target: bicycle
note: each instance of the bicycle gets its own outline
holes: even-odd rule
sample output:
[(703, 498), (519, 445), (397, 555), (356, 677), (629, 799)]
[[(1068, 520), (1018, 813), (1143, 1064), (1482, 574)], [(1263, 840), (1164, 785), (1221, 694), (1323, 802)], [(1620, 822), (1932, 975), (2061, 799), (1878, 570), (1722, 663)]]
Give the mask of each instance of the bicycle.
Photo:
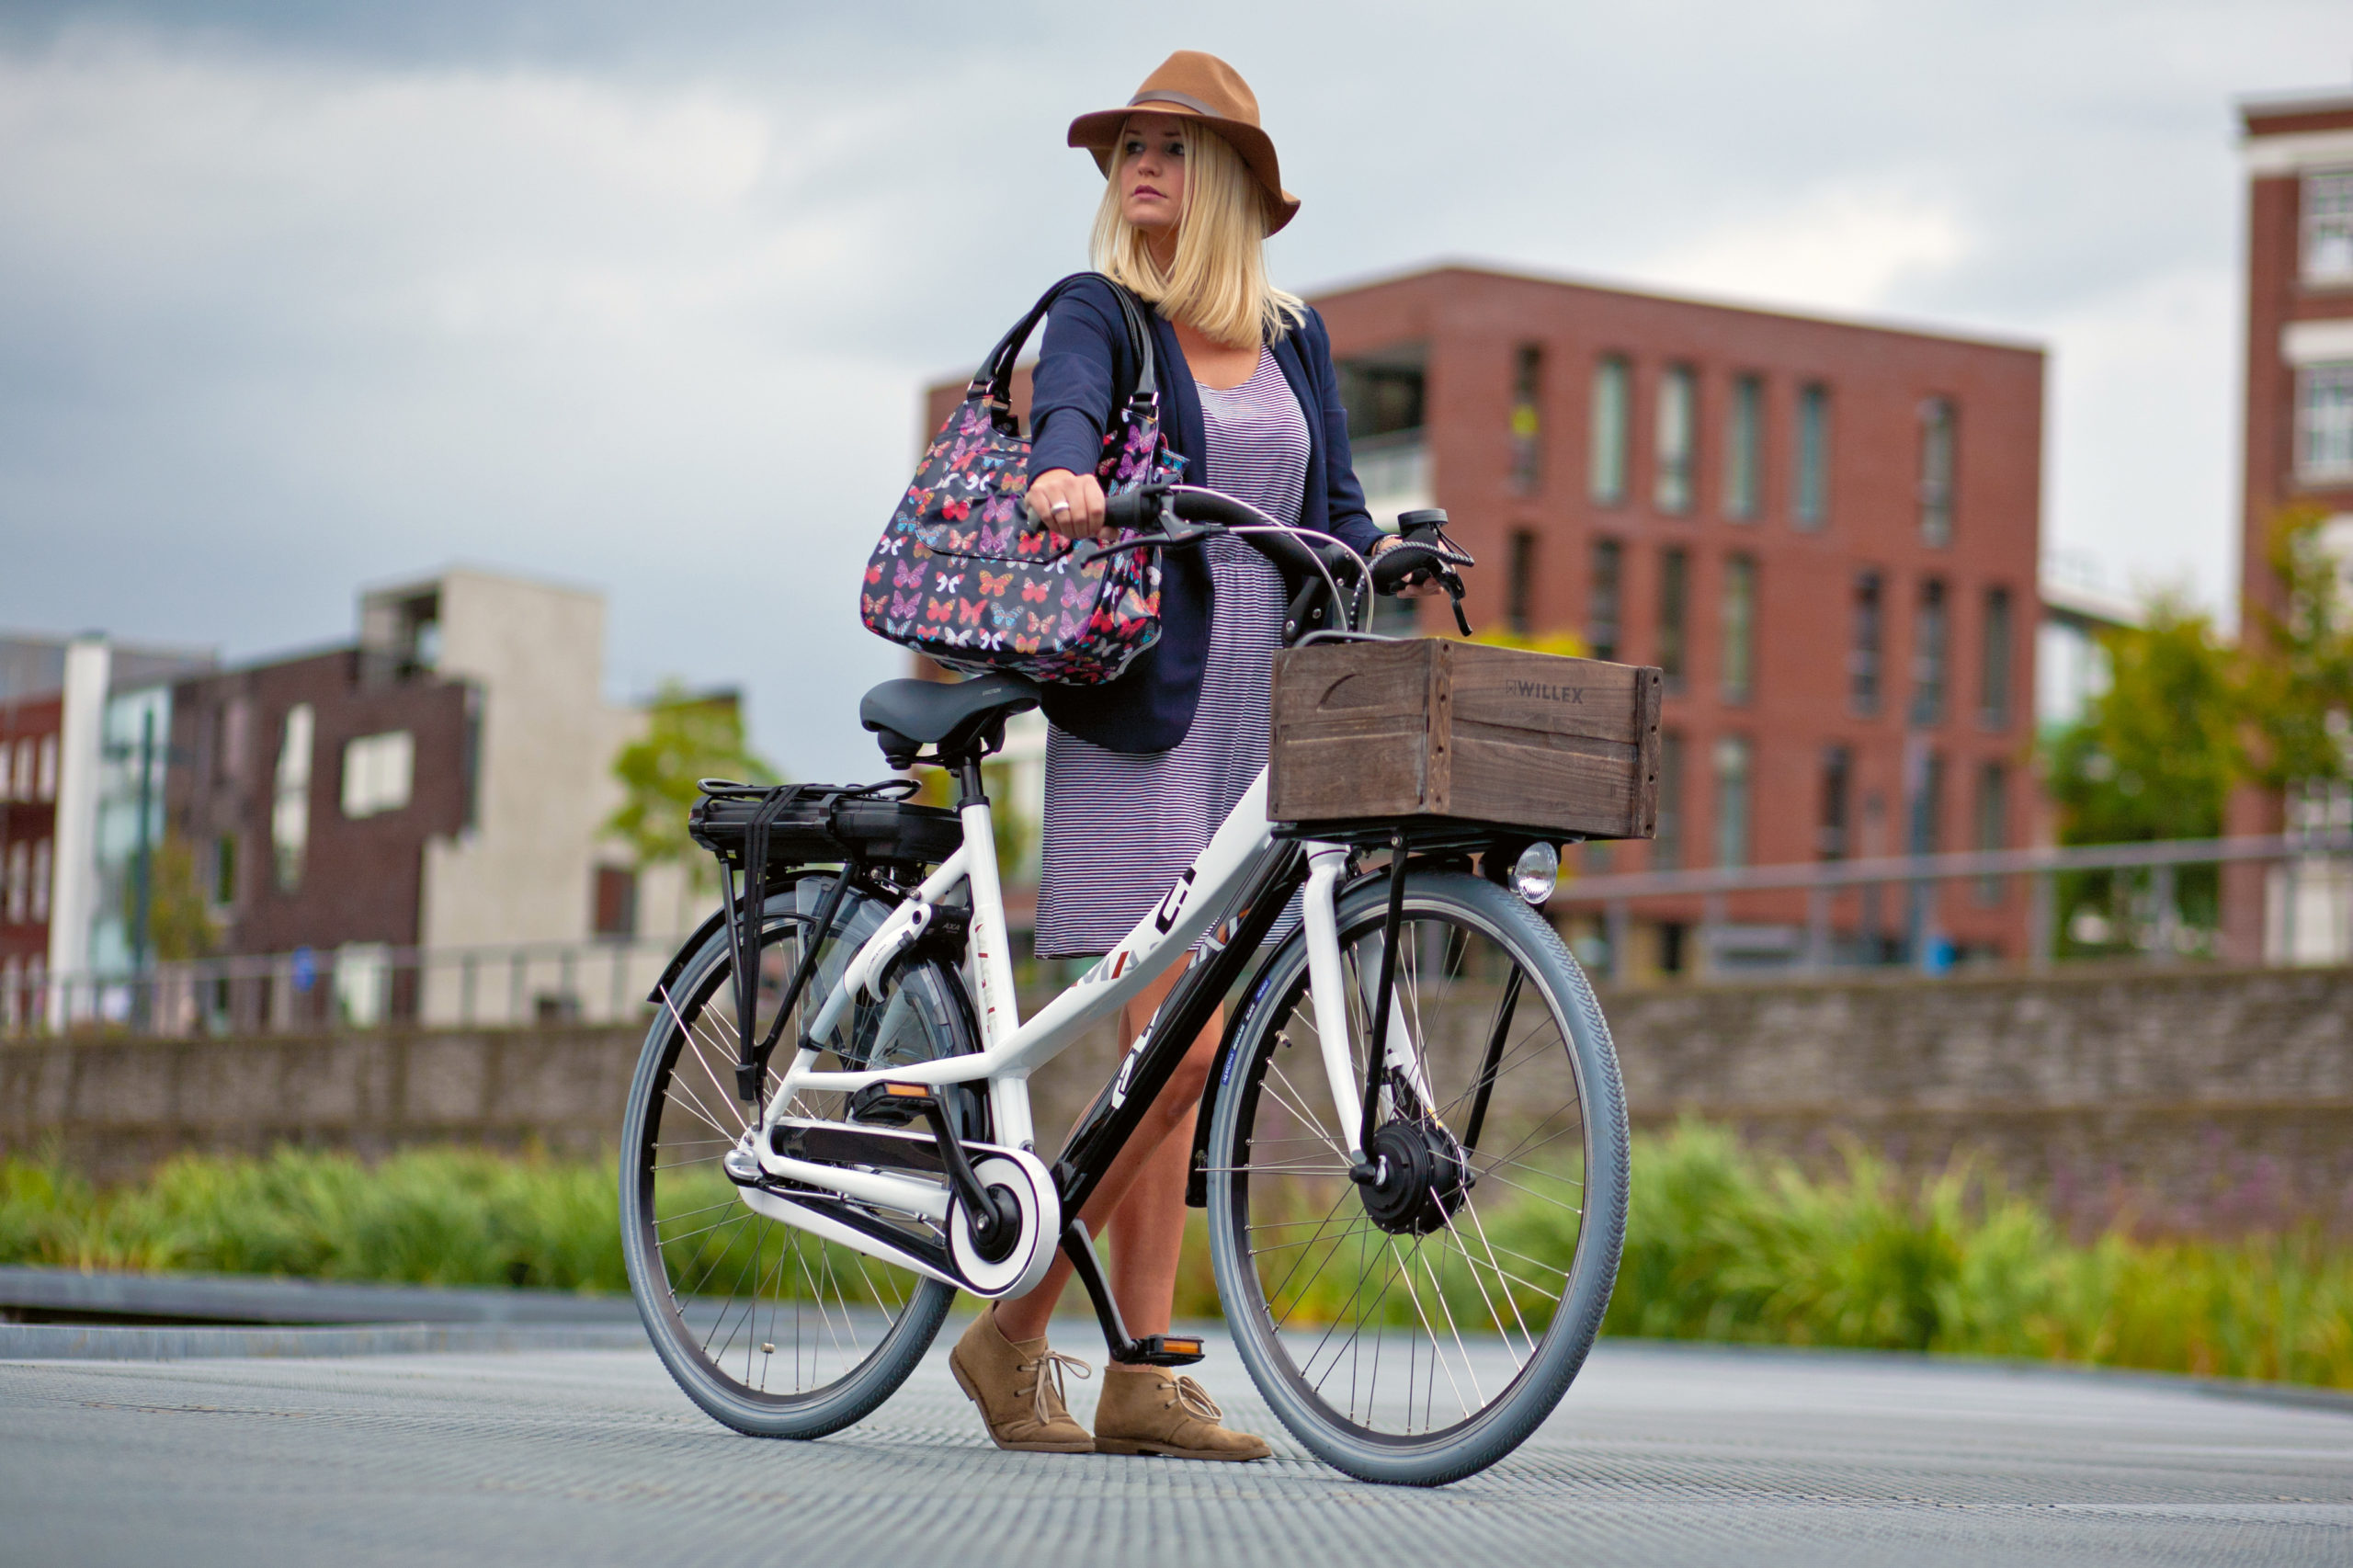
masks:
[[(1039, 688), (1003, 673), (952, 685), (898, 679), (867, 693), (860, 712), (892, 767), (944, 767), (961, 790), (954, 812), (909, 801), (914, 783), (766, 790), (707, 781), (695, 832), (722, 859), (723, 907), (674, 958), (648, 998), (657, 1009), (630, 1093), (620, 1185), (631, 1287), (657, 1352), (688, 1397), (722, 1423), (752, 1436), (815, 1438), (870, 1415), (910, 1375), (960, 1289), (991, 1301), (1029, 1290), (1060, 1249), (1070, 1256), (1116, 1362), (1181, 1366), (1202, 1358), (1196, 1336), (1129, 1335), (1078, 1211), (1219, 1004), (1234, 995), (1197, 1119), (1188, 1202), (1208, 1208), (1215, 1278), (1237, 1353), (1282, 1425), (1323, 1460), (1365, 1481), (1439, 1485), (1507, 1455), (1554, 1409), (1591, 1347), (1614, 1283), (1625, 1221), (1628, 1142), (1621, 1084), (1607, 1025), (1579, 966), (1529, 903), (1551, 890), (1550, 846), (1492, 833), (1416, 836), (1404, 826), (1340, 843), (1309, 841), (1267, 820), (1264, 772), (1150, 915), (1026, 1022), (1018, 1018), (983, 761)], [(1142, 531), (1114, 548), (1182, 548), (1223, 533), (1301, 572), (1286, 640), (1362, 636), (1372, 591), (1435, 574), (1461, 604), (1460, 555), (1426, 517), (1374, 566), (1208, 491), (1153, 485), (1112, 498), (1111, 523)], [(1028, 1077), (1187, 953), (1197, 955), (1049, 1165), (1036, 1152)], [(1257, 950), (1296, 892), (1302, 919), (1271, 951)]]

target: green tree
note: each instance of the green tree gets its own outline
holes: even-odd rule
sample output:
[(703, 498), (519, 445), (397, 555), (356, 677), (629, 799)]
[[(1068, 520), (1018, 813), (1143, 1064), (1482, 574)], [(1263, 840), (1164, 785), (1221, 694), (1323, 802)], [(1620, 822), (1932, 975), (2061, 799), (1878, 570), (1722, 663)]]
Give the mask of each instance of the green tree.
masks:
[[(2100, 639), (2112, 668), (2110, 687), (2090, 703), (2082, 721), (2050, 738), (2042, 747), (2045, 786), (2059, 812), (2061, 843), (2085, 845), (2211, 837), (2221, 833), (2224, 799), (2245, 766), (2237, 737), (2243, 709), (2234, 657), (2205, 616), (2169, 597), (2154, 602), (2143, 627), (2111, 630)], [(2076, 912), (2087, 908), (2113, 926), (2132, 924), (2130, 903), (2149, 879), (2091, 871), (2062, 879), (2059, 906), (2071, 931)], [(2216, 921), (2218, 888), (2212, 867), (2191, 867), (2180, 871), (2176, 892), (2184, 921), (2191, 926), (2211, 929)], [(2097, 948), (2130, 944), (2069, 941), (2071, 946)]]
[(2353, 583), (2348, 583), (2348, 562), (2325, 538), (2325, 513), (2316, 506), (2300, 506), (2283, 512), (2273, 530), (2269, 560), (2284, 608), (2262, 609), (2241, 686), (2242, 706), (2253, 745), (2248, 772), (2257, 781), (2276, 790), (2323, 787), (2352, 780), (2353, 777)]
[(667, 681), (649, 708), (645, 733), (619, 752), (611, 768), (625, 791), (622, 804), (605, 824), (606, 830), (629, 846), (641, 867), (667, 862), (684, 864), (698, 888), (710, 884), (712, 870), (706, 854), (688, 835), (688, 814), (699, 797), (699, 781), (709, 777), (763, 785), (780, 781), (776, 769), (747, 748), (738, 700), (733, 693), (691, 694), (676, 681)]
[(188, 961), (212, 956), (220, 938), (199, 872), (197, 855), (187, 840), (172, 833), (152, 852), (147, 946), (156, 960), (165, 962)]

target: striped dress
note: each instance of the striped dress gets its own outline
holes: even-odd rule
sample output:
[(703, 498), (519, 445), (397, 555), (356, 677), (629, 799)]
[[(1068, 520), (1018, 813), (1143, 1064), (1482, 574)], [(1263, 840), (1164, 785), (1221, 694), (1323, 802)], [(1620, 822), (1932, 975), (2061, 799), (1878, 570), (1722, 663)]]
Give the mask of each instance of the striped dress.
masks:
[[(1199, 705), (1188, 735), (1174, 748), (1150, 754), (1118, 754), (1050, 726), (1046, 752), (1041, 880), (1035, 949), (1040, 957), (1080, 957), (1106, 953), (1154, 908), (1209, 841), (1267, 760), (1272, 654), (1279, 649), (1286, 597), (1281, 574), (1257, 552), (1233, 540), (1214, 539), (1202, 545), (1212, 582), (1211, 628)], [(1296, 527), (1302, 506), (1311, 439), (1300, 406), (1273, 356), (1263, 351), (1250, 378), (1229, 391), (1198, 385), (1207, 445), (1201, 483)]]

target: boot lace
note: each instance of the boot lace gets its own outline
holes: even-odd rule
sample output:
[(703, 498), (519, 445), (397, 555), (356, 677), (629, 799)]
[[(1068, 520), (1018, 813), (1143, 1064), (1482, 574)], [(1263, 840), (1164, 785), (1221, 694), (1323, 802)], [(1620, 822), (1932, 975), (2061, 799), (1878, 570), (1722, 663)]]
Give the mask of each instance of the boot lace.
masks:
[(1181, 1406), (1191, 1415), (1205, 1421), (1217, 1422), (1222, 1419), (1222, 1409), (1197, 1381), (1189, 1376), (1178, 1375), (1170, 1379), (1165, 1386), (1171, 1394), (1168, 1407)]
[(1030, 1389), (1036, 1422), (1042, 1426), (1053, 1421), (1053, 1412), (1049, 1401), (1050, 1388), (1054, 1402), (1066, 1404), (1065, 1371), (1073, 1372), (1082, 1380), (1092, 1378), (1091, 1366), (1079, 1358), (1047, 1349), (1036, 1358), (1020, 1364), (1019, 1370), (1034, 1375)]

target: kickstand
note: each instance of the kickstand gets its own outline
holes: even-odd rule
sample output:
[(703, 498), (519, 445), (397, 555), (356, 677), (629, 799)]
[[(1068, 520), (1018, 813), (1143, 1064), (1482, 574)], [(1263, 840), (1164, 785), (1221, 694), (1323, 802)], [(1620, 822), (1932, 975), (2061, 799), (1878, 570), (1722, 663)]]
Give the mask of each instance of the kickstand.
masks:
[(1106, 1338), (1108, 1359), (1117, 1364), (1172, 1366), (1189, 1365), (1202, 1360), (1204, 1352), (1201, 1339), (1196, 1335), (1159, 1335), (1131, 1338), (1105, 1278), (1090, 1236), (1083, 1221), (1073, 1217), (1063, 1233), (1063, 1245), (1095, 1309)]

